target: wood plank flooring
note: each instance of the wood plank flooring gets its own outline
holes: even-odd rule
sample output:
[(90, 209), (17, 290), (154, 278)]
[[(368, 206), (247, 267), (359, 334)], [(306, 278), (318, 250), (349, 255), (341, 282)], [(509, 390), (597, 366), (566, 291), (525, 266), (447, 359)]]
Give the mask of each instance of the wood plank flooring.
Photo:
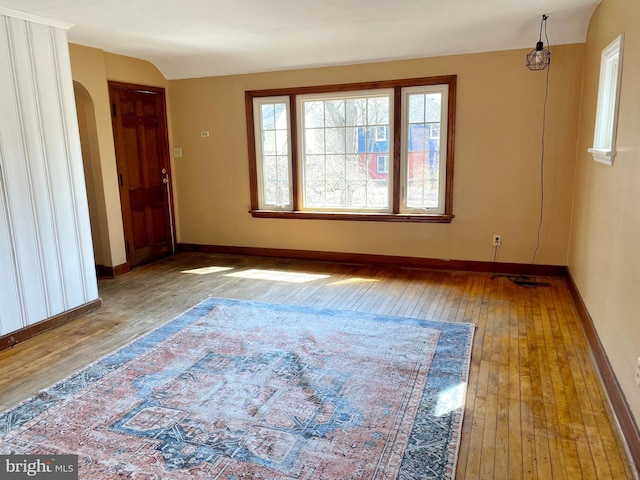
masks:
[(475, 323), (476, 331), (456, 479), (627, 479), (633, 476), (564, 280), (550, 277), (550, 287), (524, 288), (503, 277), (492, 278), (487, 274), (386, 268), (210, 254), (184, 253), (133, 271), (115, 280), (103, 279), (99, 286), (104, 308), (0, 353), (0, 409), (7, 409), (140, 335), (174, 317), (208, 296), (235, 298), (441, 320)]

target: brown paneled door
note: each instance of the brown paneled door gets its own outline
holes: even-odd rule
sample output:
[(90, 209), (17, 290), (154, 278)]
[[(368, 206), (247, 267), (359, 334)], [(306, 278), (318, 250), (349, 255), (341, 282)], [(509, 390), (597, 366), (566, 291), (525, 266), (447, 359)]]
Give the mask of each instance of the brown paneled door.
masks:
[(133, 267), (173, 254), (175, 248), (171, 188), (171, 179), (164, 89), (160, 88), (109, 82), (110, 96), (120, 194), (128, 264)]

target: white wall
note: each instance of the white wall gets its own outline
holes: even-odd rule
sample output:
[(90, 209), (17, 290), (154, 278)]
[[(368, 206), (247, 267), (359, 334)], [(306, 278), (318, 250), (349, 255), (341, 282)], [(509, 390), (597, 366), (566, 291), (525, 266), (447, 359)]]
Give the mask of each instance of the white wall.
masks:
[(0, 93), (2, 100), (0, 115), (0, 336), (93, 301), (98, 297), (87, 202), (66, 32), (64, 26), (33, 17), (21, 16), (0, 8)]

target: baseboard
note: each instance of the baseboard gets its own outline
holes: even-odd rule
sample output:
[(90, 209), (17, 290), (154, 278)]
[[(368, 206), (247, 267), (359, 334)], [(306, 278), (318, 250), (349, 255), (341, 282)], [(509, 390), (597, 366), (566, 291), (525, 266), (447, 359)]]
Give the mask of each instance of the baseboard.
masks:
[(0, 351), (12, 347), (17, 344), (34, 337), (44, 332), (58, 327), (69, 322), (74, 319), (98, 309), (102, 307), (102, 300), (98, 298), (97, 300), (93, 301), (31, 325), (7, 334), (0, 337)]
[(128, 262), (123, 264), (115, 266), (96, 265), (96, 270), (98, 275), (102, 277), (115, 278), (126, 273), (130, 272), (130, 266)]
[(509, 275), (521, 275), (565, 277), (567, 273), (566, 266), (521, 264), (515, 263), (488, 262), (457, 260), (447, 260), (399, 256), (348, 253), (282, 249), (189, 244), (181, 243), (177, 245), (178, 252), (196, 252), (284, 258), (350, 264), (405, 267), (416, 268), (494, 273)]
[(576, 307), (598, 370), (613, 411), (627, 446), (628, 452), (633, 465), (635, 478), (640, 478), (640, 432), (615, 374), (599, 337), (592, 318), (569, 271), (566, 278), (569, 291)]

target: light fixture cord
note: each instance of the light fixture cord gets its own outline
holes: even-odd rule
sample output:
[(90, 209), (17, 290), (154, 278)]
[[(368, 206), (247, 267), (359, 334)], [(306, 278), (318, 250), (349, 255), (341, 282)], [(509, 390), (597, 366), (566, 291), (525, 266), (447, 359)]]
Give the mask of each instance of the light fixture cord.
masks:
[[(539, 38), (539, 42), (543, 40), (542, 39), (543, 26), (544, 24), (545, 37), (547, 36), (546, 31), (546, 21), (548, 17), (548, 15), (543, 14), (542, 16), (540, 28)], [(548, 41), (548, 36), (547, 39), (547, 46), (549, 42)]]
[[(541, 230), (543, 222), (543, 213), (545, 194), (544, 172), (545, 154), (545, 141), (546, 123), (547, 103), (549, 91), (549, 84), (550, 62), (546, 70), (546, 77), (545, 94), (543, 106), (542, 131), (541, 136), (541, 150), (540, 173), (540, 181), (541, 197), (538, 228), (537, 233), (537, 241), (530, 267), (534, 265), (541, 241)], [(547, 16), (543, 14), (544, 30), (547, 46), (549, 42), (546, 29), (546, 20)], [(541, 25), (541, 32), (542, 30), (542, 23)]]

